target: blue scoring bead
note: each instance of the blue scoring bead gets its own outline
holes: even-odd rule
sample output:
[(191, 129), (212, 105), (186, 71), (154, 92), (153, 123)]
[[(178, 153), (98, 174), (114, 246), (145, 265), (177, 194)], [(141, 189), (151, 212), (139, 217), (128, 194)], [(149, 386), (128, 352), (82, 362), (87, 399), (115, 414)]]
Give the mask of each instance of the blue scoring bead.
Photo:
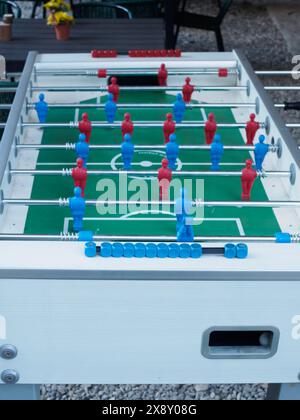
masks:
[(191, 258), (196, 259), (201, 258), (202, 256), (202, 246), (199, 244), (192, 244), (191, 247)]
[(123, 257), (124, 253), (124, 248), (122, 243), (119, 243), (117, 242), (112, 244), (112, 256), (115, 258), (119, 258)]
[(246, 259), (248, 256), (248, 247), (247, 245), (243, 243), (238, 243), (236, 247), (236, 251), (237, 255), (236, 255), (238, 259)]
[(191, 254), (191, 248), (189, 244), (181, 244), (180, 247), (180, 258), (190, 258)]
[(124, 244), (124, 257), (127, 258), (133, 258), (135, 254), (135, 248), (133, 243), (128, 243)]
[(144, 243), (139, 243), (135, 244), (135, 257), (138, 258), (144, 258), (146, 255), (146, 247)]
[(96, 243), (92, 242), (87, 242), (85, 245), (85, 256), (89, 258), (92, 258), (96, 256), (97, 254), (97, 250)]
[(167, 258), (169, 254), (169, 249), (168, 245), (164, 243), (161, 243), (157, 245), (158, 254), (157, 252), (158, 259), (159, 258)]
[(105, 242), (101, 244), (100, 252), (100, 256), (104, 258), (108, 258), (112, 257), (112, 244), (108, 242)]
[(224, 254), (225, 258), (230, 259), (236, 258), (237, 254), (237, 250), (235, 245), (230, 243), (228, 244), (226, 244), (224, 250)]
[(157, 257), (158, 249), (157, 251), (157, 246), (154, 244), (150, 243), (146, 245), (146, 257), (149, 258), (155, 258)]
[(171, 258), (175, 259), (179, 257), (180, 253), (180, 248), (178, 244), (170, 244), (169, 247), (169, 258)]

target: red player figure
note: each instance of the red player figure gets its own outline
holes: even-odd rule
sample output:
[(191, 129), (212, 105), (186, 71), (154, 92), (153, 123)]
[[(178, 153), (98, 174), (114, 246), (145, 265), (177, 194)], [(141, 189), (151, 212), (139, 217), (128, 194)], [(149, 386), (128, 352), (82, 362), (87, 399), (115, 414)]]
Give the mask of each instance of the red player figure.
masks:
[(254, 113), (250, 115), (250, 121), (247, 123), (246, 128), (247, 141), (247, 145), (253, 145), (253, 144), (255, 137), (256, 134), (260, 127), (260, 125), (259, 123), (255, 121), (256, 116)]
[(245, 201), (249, 201), (251, 197), (251, 192), (254, 182), (257, 177), (257, 172), (252, 168), (253, 163), (251, 159), (250, 159), (246, 161), (246, 166), (242, 171), (241, 182), (242, 180), (242, 200)]
[(182, 90), (184, 102), (187, 103), (187, 104), (191, 102), (193, 91), (194, 93), (194, 86), (190, 84), (191, 82), (191, 80), (188, 76), (186, 79), (186, 83), (183, 87), (183, 90)]
[(159, 191), (160, 200), (168, 200), (169, 196), (169, 186), (172, 179), (172, 170), (168, 168), (169, 163), (167, 159), (163, 159), (162, 162), (162, 166), (158, 171)]
[(108, 93), (113, 94), (113, 98), (115, 103), (117, 103), (119, 99), (120, 89), (119, 84), (118, 86), (118, 81), (116, 77), (112, 77), (111, 79), (111, 83), (108, 87)]
[(215, 115), (212, 113), (211, 112), (208, 116), (208, 120), (205, 125), (205, 130), (206, 144), (212, 144), (213, 141), (217, 130), (217, 124), (215, 120)]
[(127, 112), (124, 116), (124, 120), (122, 123), (122, 134), (124, 139), (125, 134), (129, 134), (132, 136), (134, 128), (134, 125), (132, 121), (131, 120), (131, 115), (128, 113)]
[(161, 66), (158, 73), (158, 81), (160, 86), (167, 86), (168, 72), (168, 71), (165, 64), (161, 64)]
[(90, 141), (91, 134), (92, 130), (92, 123), (89, 121), (87, 113), (83, 113), (82, 116), (82, 122), (81, 120), (78, 124), (78, 128), (81, 133), (85, 134), (86, 138), (86, 142), (89, 143)]
[(83, 159), (79, 158), (76, 162), (77, 163), (77, 167), (72, 170), (72, 179), (73, 177), (75, 187), (80, 187), (82, 191), (82, 197), (84, 197), (84, 191), (86, 186), (87, 176), (87, 169), (83, 167), (84, 163)]
[(163, 129), (165, 140), (165, 144), (169, 142), (169, 139), (170, 135), (175, 133), (176, 124), (173, 120), (173, 116), (170, 112), (166, 117), (167, 119), (164, 123)]

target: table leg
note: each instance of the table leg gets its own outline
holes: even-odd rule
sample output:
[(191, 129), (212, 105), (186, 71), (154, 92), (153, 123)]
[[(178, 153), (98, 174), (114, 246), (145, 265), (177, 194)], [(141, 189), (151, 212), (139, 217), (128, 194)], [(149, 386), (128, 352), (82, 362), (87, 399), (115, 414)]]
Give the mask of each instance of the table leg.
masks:
[(271, 400), (294, 401), (300, 400), (300, 384), (274, 384), (270, 385), (269, 386), (267, 397), (267, 400)]
[(166, 49), (170, 49), (175, 48), (175, 19), (177, 4), (179, 2), (172, 0), (165, 0), (165, 28), (166, 32), (165, 39), (165, 45)]
[(21, 385), (15, 384), (17, 385), (0, 385), (0, 400), (39, 400), (40, 398), (40, 386), (38, 385)]

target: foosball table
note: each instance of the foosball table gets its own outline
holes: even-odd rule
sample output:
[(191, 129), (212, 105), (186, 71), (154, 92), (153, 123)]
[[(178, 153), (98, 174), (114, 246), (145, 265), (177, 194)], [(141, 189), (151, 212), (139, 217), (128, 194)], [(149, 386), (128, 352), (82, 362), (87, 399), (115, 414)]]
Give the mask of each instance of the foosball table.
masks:
[(37, 396), (37, 384), (156, 383), (248, 383), (295, 384), (281, 387), (281, 398), (300, 389), (300, 152), (288, 129), (300, 124), (284, 124), (276, 108), (288, 108), (287, 104), (273, 104), (264, 87), (242, 53), (198, 53), (130, 51), (128, 55), (95, 51), (91, 54), (41, 55), (30, 52), (7, 121), (0, 148), (0, 398), (33, 398)]

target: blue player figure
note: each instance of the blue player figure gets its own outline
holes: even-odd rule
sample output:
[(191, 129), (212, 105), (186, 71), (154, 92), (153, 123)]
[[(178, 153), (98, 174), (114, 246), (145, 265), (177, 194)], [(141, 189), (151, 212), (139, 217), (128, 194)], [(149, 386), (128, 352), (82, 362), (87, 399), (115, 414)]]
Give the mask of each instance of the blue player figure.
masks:
[(183, 97), (181, 93), (180, 92), (177, 96), (177, 99), (175, 103), (174, 102), (173, 110), (174, 118), (177, 124), (178, 123), (182, 123), (185, 114), (186, 108), (186, 104), (183, 99)]
[(176, 140), (177, 138), (175, 134), (172, 134), (169, 138), (169, 143), (166, 144), (166, 155), (169, 163), (169, 167), (172, 171), (176, 171), (176, 162), (178, 158), (179, 154), (179, 146), (176, 142)]
[(86, 135), (82, 133), (79, 136), (78, 142), (76, 143), (75, 148), (77, 159), (80, 158), (83, 160), (83, 165), (86, 169), (87, 165), (87, 162), (89, 154), (89, 145), (86, 141)]
[(45, 123), (47, 119), (48, 111), (48, 105), (46, 101), (45, 103), (45, 96), (42, 92), (39, 96), (39, 100), (35, 105), (35, 109), (37, 113), (39, 120), (40, 123)]
[(254, 153), (255, 157), (256, 168), (258, 171), (262, 171), (263, 169), (263, 163), (266, 156), (269, 151), (269, 145), (265, 143), (266, 138), (264, 137), (266, 136), (262, 135), (259, 138), (259, 142), (255, 145), (255, 149)]
[(83, 228), (83, 219), (85, 212), (86, 205), (85, 200), (82, 196), (81, 197), (82, 192), (81, 188), (77, 187), (74, 190), (74, 197), (70, 198), (69, 199), (69, 205), (73, 219), (73, 229), (76, 233), (77, 232), (81, 231)]
[(180, 242), (194, 242), (194, 238), (193, 219), (190, 217), (184, 217), (182, 221), (182, 222), (177, 230), (177, 241)]
[(180, 196), (175, 202), (175, 211), (177, 222), (177, 227), (176, 229), (178, 230), (182, 223), (185, 217), (190, 216), (191, 216), (192, 212), (192, 202), (188, 197), (187, 189), (183, 188), (180, 191)]
[(109, 94), (107, 103), (105, 105), (105, 112), (108, 124), (109, 123), (114, 123), (117, 111), (118, 110), (116, 102), (115, 103), (113, 94)]
[(224, 152), (224, 147), (221, 141), (221, 136), (217, 133), (214, 138), (213, 142), (211, 145), (210, 153), (212, 166), (211, 165), (211, 170), (214, 171), (219, 171), (220, 167), (220, 163), (222, 159)]
[(123, 161), (124, 165), (124, 170), (128, 171), (131, 170), (131, 167), (134, 154), (134, 145), (131, 140), (132, 140), (132, 138), (130, 134), (125, 134), (124, 139), (124, 141), (121, 146), (122, 156)]

